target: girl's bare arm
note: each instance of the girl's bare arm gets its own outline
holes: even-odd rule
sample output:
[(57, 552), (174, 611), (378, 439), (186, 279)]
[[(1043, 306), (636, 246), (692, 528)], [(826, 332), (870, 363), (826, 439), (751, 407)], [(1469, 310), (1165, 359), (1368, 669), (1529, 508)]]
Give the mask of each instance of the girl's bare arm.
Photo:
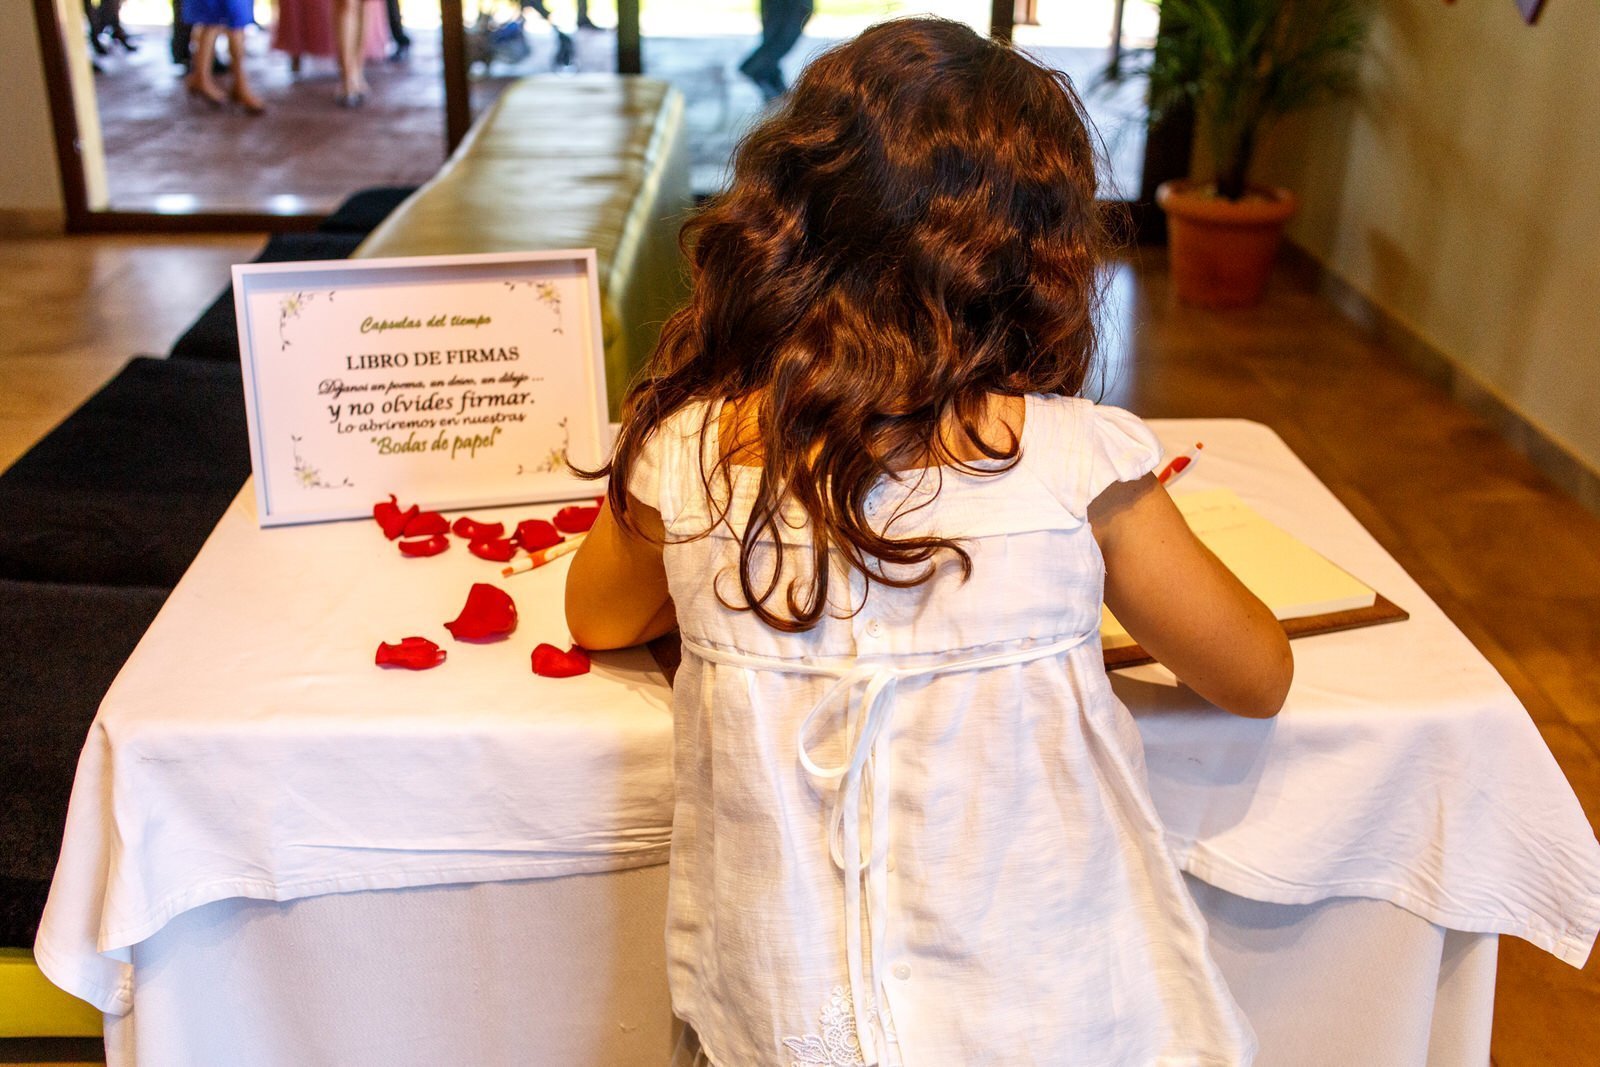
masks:
[(1196, 538), (1166, 492), (1152, 474), (1135, 481), (1114, 483), (1089, 506), (1089, 518), (1106, 564), (1105, 602), (1133, 637), (1147, 651), (1198, 694), (1227, 711), (1247, 717), (1270, 717), (1282, 708), (1293, 674), (1293, 660), (1287, 637), (1270, 611)]
[(599, 650), (625, 647), (645, 642), (675, 629), (676, 621), (663, 562), (663, 528), (659, 513), (638, 501), (630, 499), (630, 514), (635, 516), (643, 536), (632, 533), (616, 522), (607, 504), (602, 503), (598, 519), (573, 557), (566, 584), (565, 605), (568, 628), (575, 642), (586, 649)]

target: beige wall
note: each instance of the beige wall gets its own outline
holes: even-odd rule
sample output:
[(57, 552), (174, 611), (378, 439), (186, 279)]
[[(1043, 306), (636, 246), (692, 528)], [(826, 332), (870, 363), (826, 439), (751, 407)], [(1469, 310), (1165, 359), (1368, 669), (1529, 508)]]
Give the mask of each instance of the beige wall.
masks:
[[(0, 233), (62, 227), (65, 212), (48, 97), (33, 10), (28, 0), (0, 0)], [(53, 0), (57, 22), (63, 29), (66, 60), (69, 70), (87, 202), (91, 210), (105, 207), (107, 196), (105, 162), (81, 0)]]
[(1268, 142), (1257, 177), (1297, 189), (1306, 205), (1290, 231), (1292, 238), (1594, 470), (1600, 471), (1600, 65), (1600, 6), (1592, 0), (1549, 0), (1537, 26), (1525, 26), (1511, 0), (1469, 0), (1450, 7), (1438, 0), (1375, 0), (1377, 15), (1359, 99), (1287, 121)]
[(63, 207), (48, 103), (33, 12), (28, 0), (0, 0), (0, 109), (0, 232), (4, 232), (8, 221), (17, 229), (31, 219), (41, 221), (61, 219)]

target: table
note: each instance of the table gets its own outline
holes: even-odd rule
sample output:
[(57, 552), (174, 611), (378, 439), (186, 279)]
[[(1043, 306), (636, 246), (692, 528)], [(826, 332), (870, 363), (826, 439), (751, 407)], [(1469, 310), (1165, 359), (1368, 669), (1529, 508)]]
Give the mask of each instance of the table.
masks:
[[(35, 952), (50, 979), (108, 1011), (108, 1060), (156, 1064), (227, 1063), (658, 1063), (670, 1047), (659, 938), (670, 802), (667, 690), (642, 650), (598, 655), (592, 675), (558, 682), (530, 676), (526, 658), (535, 640), (561, 641), (559, 566), (506, 580), (524, 619), (511, 642), (454, 646), (444, 667), (414, 676), (370, 667), (377, 639), (436, 632), (487, 568), (457, 547), (438, 559), (400, 561), (370, 523), (257, 530), (248, 490), (231, 507), (107, 697), (80, 763), (64, 851)], [(1114, 684), (1139, 720), (1153, 795), (1212, 930), (1213, 950), (1263, 1041), (1262, 1063), (1485, 1063), (1497, 934), (1516, 933), (1580, 965), (1600, 928), (1600, 849), (1564, 779), (1510, 690), (1419, 589), (1270, 431), (1253, 423), (1211, 420), (1153, 423), (1170, 452), (1204, 438), (1205, 458), (1181, 488), (1223, 485), (1412, 612), (1408, 623), (1297, 641), (1297, 680), (1284, 714), (1268, 723), (1221, 716), (1155, 666), (1120, 673)]]
[[(661, 1067), (675, 1042), (665, 984), (663, 937), (667, 868), (653, 866), (615, 873), (320, 896), (284, 903), (238, 899), (215, 902), (181, 915), (133, 950), (138, 997), (130, 1014), (106, 1018), (108, 1063), (247, 1067), (393, 1065)], [(1463, 1067), (1488, 1063), (1497, 938), (1446, 931), (1386, 902), (1343, 898), (1314, 905), (1275, 905), (1246, 900), (1190, 880), (1209, 925), (1212, 953), (1258, 1032), (1259, 1064), (1301, 1067)]]

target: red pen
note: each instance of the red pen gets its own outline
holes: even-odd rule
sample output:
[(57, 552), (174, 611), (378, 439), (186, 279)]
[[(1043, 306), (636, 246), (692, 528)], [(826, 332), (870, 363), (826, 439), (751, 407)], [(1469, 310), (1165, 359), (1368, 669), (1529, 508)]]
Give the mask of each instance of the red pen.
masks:
[(1169, 462), (1158, 475), (1158, 481), (1164, 485), (1169, 485), (1192, 466), (1199, 453), (1204, 448), (1203, 442), (1197, 442), (1193, 448)]

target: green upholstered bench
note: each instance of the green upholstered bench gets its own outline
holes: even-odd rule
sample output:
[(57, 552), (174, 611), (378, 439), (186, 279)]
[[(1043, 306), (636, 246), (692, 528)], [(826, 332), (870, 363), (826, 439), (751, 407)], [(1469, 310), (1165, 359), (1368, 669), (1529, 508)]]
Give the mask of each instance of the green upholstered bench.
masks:
[(354, 254), (357, 258), (581, 248), (596, 248), (610, 404), (615, 419), (626, 383), (654, 348), (662, 320), (683, 302), (687, 288), (676, 235), (692, 204), (681, 94), (666, 82), (639, 77), (607, 75), (542, 75), (514, 82), (478, 122), (442, 170), (375, 229)]

